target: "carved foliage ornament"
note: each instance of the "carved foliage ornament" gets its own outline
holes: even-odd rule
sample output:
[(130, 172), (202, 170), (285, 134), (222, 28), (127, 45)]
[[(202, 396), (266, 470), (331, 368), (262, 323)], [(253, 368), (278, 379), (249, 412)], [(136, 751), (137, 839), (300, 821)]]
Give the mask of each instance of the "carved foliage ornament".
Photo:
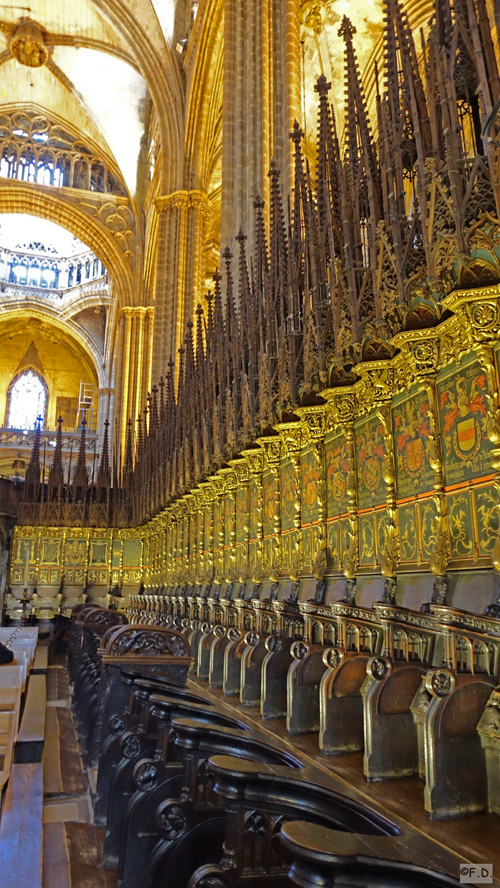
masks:
[(169, 655), (175, 657), (189, 656), (189, 650), (185, 639), (174, 631), (157, 632), (148, 630), (143, 627), (130, 627), (129, 631), (122, 633), (111, 643), (107, 653), (117, 656), (128, 654), (165, 656)]

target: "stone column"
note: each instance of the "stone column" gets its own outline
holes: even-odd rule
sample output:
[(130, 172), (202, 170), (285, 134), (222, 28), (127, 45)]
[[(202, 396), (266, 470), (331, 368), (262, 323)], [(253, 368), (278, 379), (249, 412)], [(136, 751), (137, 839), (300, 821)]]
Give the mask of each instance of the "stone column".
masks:
[(148, 348), (147, 351), (146, 374), (145, 382), (144, 386), (145, 392), (150, 391), (152, 383), (153, 351), (153, 343), (154, 323), (155, 313), (154, 309), (151, 305), (147, 311), (148, 326), (147, 335)]
[(136, 308), (137, 322), (137, 342), (136, 365), (136, 385), (134, 409), (132, 418), (134, 419), (140, 412), (142, 408), (145, 395), (144, 388), (145, 369), (144, 350), (144, 335), (145, 321), (149, 310), (145, 307)]
[(248, 239), (248, 251), (252, 255), (254, 247), (254, 215), (253, 204), (256, 194), (268, 200), (268, 173), (271, 157), (275, 158), (282, 175), (283, 195), (289, 194), (292, 180), (292, 152), (288, 137), (295, 118), (300, 119), (300, 45), (298, 0), (258, 0), (245, 4), (232, 0), (226, 0), (224, 26), (224, 66), (223, 99), (221, 246), (223, 250), (228, 244), (234, 254), (236, 246), (234, 240), (241, 226)]
[(122, 314), (125, 320), (124, 348), (123, 352), (122, 375), (121, 410), (120, 425), (120, 440), (123, 452), (125, 448), (127, 424), (129, 413), (129, 391), (130, 369), (131, 347), (132, 318), (133, 310), (131, 307), (126, 307), (122, 309)]
[(204, 262), (203, 248), (205, 236), (206, 220), (211, 212), (206, 193), (200, 190), (180, 190), (168, 195), (155, 198), (155, 208), (159, 214), (157, 244), (157, 262), (155, 304), (155, 322), (153, 343), (152, 376), (153, 384), (166, 372), (170, 359), (176, 361), (178, 351), (184, 339), (187, 322), (193, 319), (196, 306), (203, 294)]

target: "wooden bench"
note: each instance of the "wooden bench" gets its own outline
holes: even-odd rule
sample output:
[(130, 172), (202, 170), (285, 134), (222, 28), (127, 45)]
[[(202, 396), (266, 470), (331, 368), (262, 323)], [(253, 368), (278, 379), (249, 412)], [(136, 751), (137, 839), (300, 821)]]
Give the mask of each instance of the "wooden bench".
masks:
[(15, 751), (15, 763), (29, 763), (40, 762), (44, 745), (46, 706), (46, 675), (30, 675), (22, 719)]
[(32, 674), (46, 674), (48, 667), (48, 646), (39, 646), (36, 651), (36, 652), (32, 669)]
[(17, 742), (20, 718), (21, 708), (22, 692), (20, 684), (18, 684), (13, 686), (7, 687), (0, 686), (0, 712), (9, 711), (15, 713), (15, 721), (14, 742)]
[(25, 662), (20, 663), (13, 663), (0, 666), (0, 687), (7, 687), (20, 686), (24, 693), (26, 679)]
[(0, 755), (2, 758), (2, 770), (0, 770), (0, 791), (4, 787), (9, 778), (11, 771), (14, 746), (14, 741), (16, 726), (16, 713), (13, 711), (0, 712)]
[(5, 796), (0, 822), (0, 888), (42, 888), (42, 833), (43, 811), (43, 764), (13, 764)]

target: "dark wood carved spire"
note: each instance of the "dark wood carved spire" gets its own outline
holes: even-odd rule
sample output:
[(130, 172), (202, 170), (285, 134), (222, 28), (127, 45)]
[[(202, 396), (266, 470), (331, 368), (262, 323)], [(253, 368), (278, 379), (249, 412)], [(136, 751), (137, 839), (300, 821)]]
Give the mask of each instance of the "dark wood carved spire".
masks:
[(41, 431), (42, 417), (38, 416), (35, 426), (35, 436), (30, 461), (26, 470), (24, 492), (24, 501), (28, 503), (34, 503), (39, 501), (40, 471), (41, 473), (40, 454)]
[(77, 461), (73, 477), (73, 504), (85, 504), (86, 500), (88, 485), (88, 473), (86, 463), (86, 430), (87, 420), (83, 415), (81, 426), (81, 431)]
[(58, 425), (56, 440), (56, 445), (53, 460), (49, 471), (48, 482), (48, 501), (49, 503), (62, 501), (64, 496), (64, 472), (62, 460), (62, 428), (63, 418), (60, 416), (57, 421)]

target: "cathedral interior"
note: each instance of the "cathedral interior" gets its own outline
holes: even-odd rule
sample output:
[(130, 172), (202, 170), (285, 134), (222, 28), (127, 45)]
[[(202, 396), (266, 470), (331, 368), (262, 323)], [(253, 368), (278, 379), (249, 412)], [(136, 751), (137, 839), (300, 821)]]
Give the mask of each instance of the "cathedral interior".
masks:
[(0, 640), (0, 794), (0, 888), (427, 888), (500, 882), (500, 0), (133, 0), (6, 0), (0, 8)]

